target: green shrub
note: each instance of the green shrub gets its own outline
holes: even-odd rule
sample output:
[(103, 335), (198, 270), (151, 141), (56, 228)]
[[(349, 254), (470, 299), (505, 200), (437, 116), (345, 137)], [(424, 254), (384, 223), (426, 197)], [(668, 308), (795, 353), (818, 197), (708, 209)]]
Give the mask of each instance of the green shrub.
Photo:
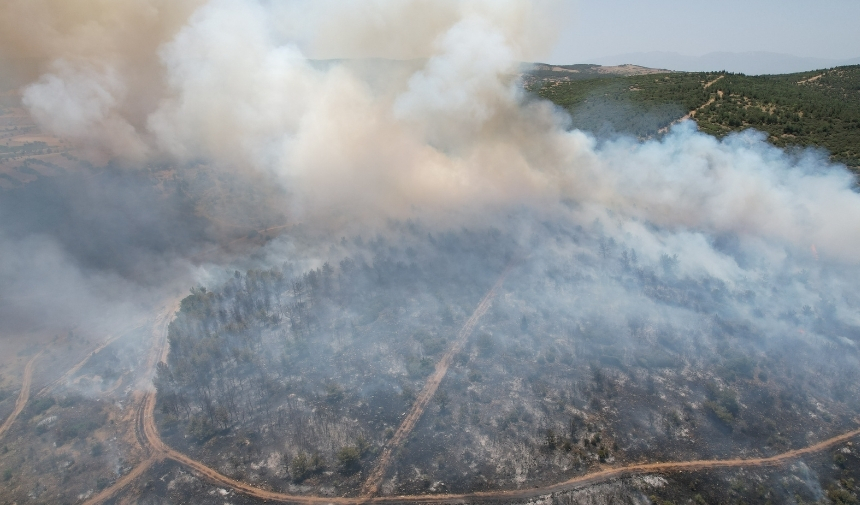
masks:
[(705, 408), (713, 414), (722, 422), (730, 427), (735, 421), (735, 417), (724, 407), (720, 404), (716, 402), (710, 401), (705, 401), (704, 404)]
[(827, 491), (827, 496), (834, 504), (839, 505), (854, 505), (858, 503), (858, 498), (847, 490), (842, 488), (838, 488), (834, 487)]
[(339, 472), (346, 475), (356, 473), (360, 468), (360, 460), (361, 454), (359, 448), (355, 446), (345, 446), (339, 450), (337, 454), (338, 468)]
[(50, 397), (42, 397), (34, 399), (30, 402), (27, 408), (27, 416), (31, 418), (44, 412), (55, 404), (54, 398)]
[(322, 472), (325, 468), (324, 460), (318, 452), (310, 456), (302, 451), (295, 456), (290, 463), (289, 468), (290, 474), (293, 480), (298, 483), (303, 481), (313, 475)]
[(304, 452), (300, 452), (291, 462), (289, 467), (291, 476), (295, 482), (300, 482), (306, 479), (310, 474), (310, 466), (308, 458)]

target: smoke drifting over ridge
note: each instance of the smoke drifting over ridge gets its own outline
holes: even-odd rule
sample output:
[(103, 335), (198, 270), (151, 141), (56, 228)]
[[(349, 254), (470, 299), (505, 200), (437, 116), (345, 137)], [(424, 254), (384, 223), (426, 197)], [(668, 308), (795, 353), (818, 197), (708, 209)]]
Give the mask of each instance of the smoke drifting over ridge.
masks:
[[(854, 177), (812, 153), (793, 155), (768, 146), (760, 135), (744, 134), (719, 141), (696, 132), (691, 124), (681, 125), (664, 139), (640, 143), (623, 138), (600, 144), (583, 132), (565, 130), (566, 117), (550, 104), (529, 98), (514, 79), (520, 62), (538, 60), (553, 43), (553, 11), (563, 7), (554, 2), (424, 1), (398, 2), (269, 2), (252, 0), (89, 2), (72, 7), (65, 1), (11, 1), (2, 8), (2, 52), (37, 58), (45, 64), (40, 78), (22, 89), (22, 102), (43, 129), (118, 162), (111, 170), (132, 172), (156, 164), (175, 166), (178, 178), (194, 186), (186, 166), (231, 175), (268, 192), (274, 186), (281, 198), (271, 199), (272, 213), (286, 216), (286, 223), (317, 227), (337, 236), (382, 228), (390, 220), (415, 219), (436, 227), (508, 226), (507, 216), (527, 209), (543, 220), (561, 220), (588, 225), (598, 219), (617, 243), (636, 236), (638, 254), (652, 261), (678, 254), (678, 270), (693, 276), (706, 273), (731, 284), (763, 270), (838, 269), (854, 273), (860, 236), (860, 199), (853, 189)], [(134, 290), (146, 277), (107, 258), (88, 261), (53, 229), (37, 232), (70, 257), (68, 270), (87, 279), (113, 275)], [(184, 226), (168, 232), (163, 246), (146, 251), (147, 265), (169, 266), (171, 272), (193, 270), (188, 260), (207, 239), (177, 245), (175, 238), (205, 227), (190, 217)], [(177, 220), (150, 210), (143, 201), (121, 203), (127, 214), (149, 215), (141, 229), (162, 231)], [(12, 252), (43, 250), (27, 233), (3, 233)], [(252, 197), (234, 203), (236, 213), (251, 212)], [(108, 293), (97, 281), (93, 291)], [(131, 243), (131, 251), (148, 247)]]

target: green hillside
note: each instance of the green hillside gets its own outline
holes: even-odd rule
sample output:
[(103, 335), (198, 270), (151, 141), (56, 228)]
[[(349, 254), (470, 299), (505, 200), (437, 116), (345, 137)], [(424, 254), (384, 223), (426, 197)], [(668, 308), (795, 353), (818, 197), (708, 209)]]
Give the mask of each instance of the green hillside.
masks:
[(860, 169), (860, 65), (792, 74), (765, 76), (750, 76), (722, 72), (704, 73), (670, 73), (569, 81), (538, 79), (528, 87), (531, 91), (567, 109), (571, 114), (573, 127), (593, 131), (599, 134), (613, 132), (631, 134), (642, 138), (656, 135), (673, 122), (692, 112), (702, 131), (719, 136), (751, 127), (767, 133), (771, 143), (780, 146), (818, 146), (830, 151), (832, 161), (844, 163), (855, 170)]

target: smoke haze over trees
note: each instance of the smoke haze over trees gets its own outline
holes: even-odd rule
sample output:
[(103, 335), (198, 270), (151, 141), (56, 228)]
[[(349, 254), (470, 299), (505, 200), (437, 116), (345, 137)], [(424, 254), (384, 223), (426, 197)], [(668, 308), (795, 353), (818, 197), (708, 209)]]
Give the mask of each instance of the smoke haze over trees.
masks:
[(807, 444), (808, 433), (838, 434), (858, 413), (860, 199), (854, 175), (819, 151), (784, 151), (753, 130), (717, 138), (698, 131), (693, 121), (681, 122), (660, 139), (600, 138), (572, 128), (569, 113), (525, 90), (517, 77), (522, 61), (539, 61), (555, 41), (554, 2), (494, 1), (267, 2), (254, 0), (83, 2), (73, 8), (61, 0), (14, 0), (0, 7), (0, 51), (32, 59), (38, 72), (20, 88), (20, 103), (41, 131), (73, 143), (77, 170), (10, 186), (0, 194), (0, 301), (4, 339), (32, 326), (80, 327), (99, 335), (151, 310), (159, 302), (192, 290), (169, 329), (170, 355), (156, 375), (159, 424), (169, 442), (223, 470), (311, 491), (354, 493), (457, 331), (506, 268), (511, 270), (491, 307), (451, 369), (382, 488), (386, 494), (511, 487), (586, 471), (589, 464), (642, 458), (727, 457), (746, 451), (770, 454)]
[[(373, 5), (290, 2), (275, 4), (236, 0), (206, 2), (138, 2), (120, 5), (87, 4), (71, 15), (64, 3), (44, 0), (4, 5), (3, 52), (41, 60), (42, 77), (22, 88), (22, 101), (43, 130), (75, 140), (84, 149), (118, 160), (108, 169), (136, 184), (128, 172), (167, 166), (191, 205), (198, 209), (220, 195), (208, 191), (201, 178), (221, 179), (274, 194), (261, 209), (250, 195), (224, 200), (225, 214), (259, 214), (268, 225), (295, 223), (336, 233), (372, 228), (390, 219), (417, 219), (436, 225), (488, 223), (523, 205), (557, 216), (560, 202), (576, 201), (582, 216), (599, 208), (675, 232), (697, 231), (707, 235), (736, 234), (741, 241), (761, 241), (805, 251), (813, 244), (823, 259), (852, 263), (860, 232), (851, 216), (859, 207), (850, 176), (810, 155), (798, 157), (767, 148), (754, 134), (716, 142), (685, 127), (663, 141), (637, 145), (621, 140), (597, 146), (586, 134), (565, 131), (565, 116), (546, 103), (529, 99), (512, 79), (520, 61), (533, 60), (552, 43), (551, 3), (413, 2)], [(341, 60), (321, 67), (307, 58), (418, 58), (402, 65), (380, 65), (371, 60)], [(172, 217), (157, 214), (142, 220), (155, 226), (179, 226)], [(146, 215), (134, 202), (118, 195), (126, 216)], [(76, 234), (77, 219), (63, 233)], [(18, 221), (7, 209), (5, 223)], [(393, 36), (403, 44), (388, 44)]]

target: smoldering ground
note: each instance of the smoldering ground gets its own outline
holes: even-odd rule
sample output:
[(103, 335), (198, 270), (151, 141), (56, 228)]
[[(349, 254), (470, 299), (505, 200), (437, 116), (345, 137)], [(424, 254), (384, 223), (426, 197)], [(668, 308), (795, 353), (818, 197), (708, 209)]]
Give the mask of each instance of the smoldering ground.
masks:
[[(68, 313), (99, 313), (105, 300), (135, 300), (135, 292), (156, 292), (165, 283), (193, 283), (199, 274), (197, 254), (219, 240), (210, 234), (212, 208), (223, 215), (261, 215), (259, 230), (280, 223), (302, 229), (301, 243), (339, 244), (342, 236), (394, 234), (388, 223), (413, 220), (432, 230), (498, 227), (537, 260), (560, 250), (547, 230), (579, 227), (593, 245), (655, 265), (666, 262), (665, 272), (694, 283), (718, 282), (727, 289), (772, 290), (776, 278), (792, 288), (767, 298), (771, 316), (822, 305), (845, 328), (852, 327), (860, 203), (852, 174), (814, 154), (789, 154), (773, 148), (753, 132), (719, 140), (697, 133), (689, 122), (662, 139), (642, 143), (623, 138), (599, 143), (585, 133), (567, 130), (568, 118), (549, 104), (526, 95), (515, 78), (521, 61), (536, 61), (552, 44), (554, 3), (457, 1), (437, 2), (277, 2), (251, 1), (86, 3), (70, 15), (66, 2), (8, 2), (4, 7), (3, 52), (40, 60), (40, 77), (21, 88), (22, 103), (44, 131), (68, 138), (96, 158), (115, 160), (104, 175), (81, 182), (42, 182), (3, 195), (3, 244), (6, 250), (4, 297), (14, 313)], [(142, 174), (153, 163), (169, 164), (179, 187), (170, 197), (156, 196)], [(216, 181), (232, 181), (246, 189), (226, 200), (224, 185), (200, 183), (202, 173)], [(302, 248), (275, 244), (259, 257), (276, 263), (285, 247), (299, 257)], [(600, 264), (571, 250), (551, 262), (578, 258), (600, 272)], [(631, 303), (619, 305), (632, 318), (650, 310)], [(768, 334), (778, 334), (779, 319), (762, 322)], [(600, 281), (580, 289), (608, 290)], [(380, 65), (374, 57), (404, 61)], [(260, 204), (257, 193), (275, 196)], [(794, 274), (808, 281), (786, 281)], [(731, 311), (756, 310), (733, 305)]]

